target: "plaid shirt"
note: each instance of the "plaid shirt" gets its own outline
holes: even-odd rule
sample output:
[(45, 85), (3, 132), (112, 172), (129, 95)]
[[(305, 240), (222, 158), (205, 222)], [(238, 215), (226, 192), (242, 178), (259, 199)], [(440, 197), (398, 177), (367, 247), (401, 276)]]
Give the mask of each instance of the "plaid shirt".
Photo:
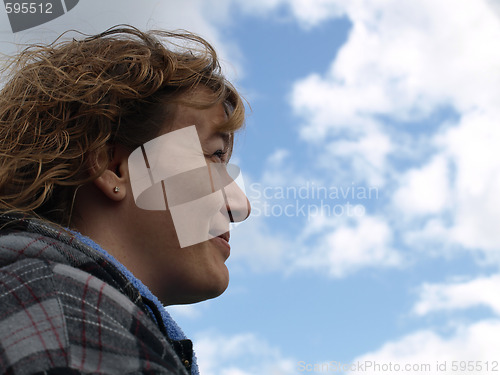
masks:
[(100, 253), (78, 241), (70, 234), (37, 220), (17, 220), (11, 216), (0, 216), (0, 316), (0, 373), (9, 374), (187, 374), (192, 356), (192, 345), (190, 340), (173, 341), (168, 338), (156, 306), (143, 298), (124, 275)]

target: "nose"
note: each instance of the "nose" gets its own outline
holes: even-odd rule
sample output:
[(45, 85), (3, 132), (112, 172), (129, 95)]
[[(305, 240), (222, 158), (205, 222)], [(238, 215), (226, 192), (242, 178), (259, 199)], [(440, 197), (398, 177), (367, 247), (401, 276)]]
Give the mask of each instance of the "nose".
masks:
[(249, 217), (251, 210), (251, 206), (249, 200), (245, 194), (233, 179), (233, 182), (227, 185), (224, 189), (226, 205), (226, 208), (228, 212), (230, 221), (234, 223), (243, 221)]
[(219, 163), (211, 163), (209, 169), (214, 191), (218, 190), (222, 190), (225, 202), (225, 206), (222, 210), (227, 211), (229, 221), (235, 223), (245, 220), (250, 215), (251, 207), (250, 203), (240, 185), (244, 188), (243, 179), (239, 167), (233, 164), (226, 165)]

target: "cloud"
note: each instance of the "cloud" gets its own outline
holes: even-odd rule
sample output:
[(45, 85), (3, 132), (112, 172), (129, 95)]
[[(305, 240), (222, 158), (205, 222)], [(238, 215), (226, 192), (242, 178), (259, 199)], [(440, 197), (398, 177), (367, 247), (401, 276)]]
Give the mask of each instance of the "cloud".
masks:
[(440, 139), (445, 149), (444, 153), (453, 161), (456, 170), (454, 187), (455, 201), (455, 212), (453, 225), (450, 229), (450, 236), (451, 240), (473, 250), (481, 249), (491, 256), (500, 250), (500, 234), (496, 225), (500, 220), (500, 164), (497, 155), (498, 145), (500, 141), (500, 130), (498, 126), (500, 119), (500, 111), (488, 109), (473, 111), (464, 115), (459, 125), (448, 130)]
[(172, 306), (168, 306), (167, 311), (176, 319), (181, 318), (185, 318), (194, 319), (199, 318), (202, 314), (201, 310), (201, 306), (205, 306), (203, 305), (170, 305)]
[[(419, 316), (427, 316), (443, 311), (453, 315), (460, 310), (482, 306), (490, 308), (497, 317), (490, 319), (485, 319), (469, 324), (455, 323), (450, 319), (447, 327), (435, 330), (425, 329), (408, 334), (401, 338), (389, 341), (374, 351), (360, 355), (352, 361), (357, 367), (349, 374), (396, 374), (405, 371), (409, 373), (450, 374), (460, 373), (481, 374), (499, 370), (497, 349), (500, 344), (500, 300), (497, 292), (500, 287), (500, 274), (481, 277), (475, 279), (436, 284), (424, 283), (420, 288), (418, 300), (413, 307), (413, 312)], [(439, 330), (445, 332), (440, 334)]]
[[(345, 3), (345, 12), (353, 24), (349, 39), (339, 52), (329, 71), (323, 76), (313, 74), (296, 84), (292, 103), (299, 113), (309, 114), (314, 111), (320, 111), (308, 124), (308, 128), (356, 124), (365, 117), (383, 113), (403, 119), (426, 115), (436, 107), (449, 102), (462, 110), (470, 108), (475, 104), (483, 105), (492, 102), (491, 92), (498, 92), (499, 75), (496, 69), (500, 60), (500, 53), (492, 47), (500, 32), (498, 20), (484, 1), (459, 3), (449, 0), (437, 3), (428, 0), (401, 3), (393, 0), (382, 3), (362, 1)], [(452, 5), (455, 17), (447, 17)]]
[(446, 158), (439, 154), (423, 167), (409, 170), (403, 174), (399, 187), (393, 196), (393, 205), (405, 215), (416, 216), (440, 213), (450, 205), (450, 189), (449, 184), (450, 176), (449, 167)]
[[(500, 26), (497, 18), (484, 1), (459, 3), (449, 0), (437, 3), (429, 0), (402, 3), (392, 0), (383, 3), (360, 1), (346, 3), (344, 11), (352, 22), (352, 29), (347, 41), (338, 54), (329, 71), (324, 76), (314, 73), (296, 83), (292, 97), (292, 106), (301, 117), (309, 119), (304, 123), (303, 134), (306, 138), (323, 137), (329, 129), (350, 128), (351, 132), (363, 130), (366, 125), (378, 121), (377, 115), (386, 114), (397, 120), (413, 120), (423, 118), (442, 105), (453, 105), (461, 111), (468, 110), (477, 105), (491, 107), (499, 89), (500, 75), (496, 67), (500, 62), (500, 51), (491, 47), (500, 34)], [(456, 17), (448, 17), (451, 7)]]
[(330, 277), (337, 278), (346, 277), (362, 269), (371, 268), (402, 267), (405, 262), (402, 255), (394, 248), (394, 235), (391, 223), (381, 216), (368, 215), (365, 205), (379, 199), (378, 189), (352, 183), (345, 185), (330, 185), (321, 180), (309, 181), (292, 166), (287, 164), (289, 153), (285, 150), (277, 150), (270, 158), (260, 180), (247, 179), (246, 191), (252, 206), (252, 213), (248, 220), (231, 232), (231, 242), (233, 249), (230, 260), (232, 271), (249, 269), (255, 272), (281, 272), (287, 274), (305, 271), (319, 271)]
[[(345, 181), (350, 177), (373, 185), (386, 186), (389, 200), (378, 208), (384, 210), (385, 217), (398, 223), (394, 228), (402, 237), (418, 243), (420, 239), (447, 247), (456, 246), (482, 252), (493, 262), (499, 261), (500, 235), (495, 225), (500, 219), (500, 170), (496, 149), (500, 139), (498, 101), (500, 94), (500, 50), (494, 47), (500, 36), (500, 20), (498, 11), (492, 11), (493, 2), (418, 1), (402, 2), (393, 0), (382, 2), (356, 1), (340, 4), (332, 0), (353, 23), (349, 36), (327, 72), (314, 72), (295, 83), (290, 102), (295, 113), (302, 121), (301, 135), (305, 141), (314, 144), (325, 163), (324, 170)], [(396, 220), (402, 213), (406, 219), (403, 223)], [(451, 8), (455, 17), (448, 17)]]
[[(358, 101), (353, 109), (370, 113), (388, 113), (404, 118), (426, 113), (442, 103), (451, 103), (461, 111), (469, 109), (476, 105), (487, 105), (494, 101), (490, 94), (498, 91), (499, 75), (496, 68), (500, 59), (500, 52), (493, 48), (500, 32), (498, 18), (491, 10), (487, 2), (483, 1), (458, 3), (452, 0), (436, 2), (429, 0), (402, 3), (394, 0), (382, 3), (364, 1), (350, 2), (346, 7), (346, 13), (354, 24), (349, 39), (340, 52), (327, 77), (341, 82), (340, 87), (355, 88), (362, 93), (378, 85), (381, 97), (387, 99), (382, 106), (363, 101)], [(452, 6), (454, 17), (448, 17)]]
[(490, 320), (476, 323), (469, 326), (457, 326), (452, 335), (444, 337), (428, 330), (419, 331), (408, 335), (400, 339), (386, 343), (380, 349), (360, 356), (354, 359), (352, 363), (365, 365), (364, 368), (349, 372), (349, 374), (382, 374), (386, 375), (406, 373), (445, 374), (467, 373), (472, 374), (483, 374), (499, 370), (498, 356), (497, 349), (500, 344), (500, 321)]
[(271, 16), (275, 13), (287, 14), (297, 21), (303, 28), (308, 29), (316, 26), (329, 19), (341, 16), (343, 11), (341, 6), (337, 0), (284, 0), (256, 0), (252, 1), (238, 0), (233, 1), (239, 5), (244, 12), (261, 16)]
[(376, 128), (370, 127), (364, 133), (353, 139), (347, 137), (332, 141), (325, 146), (324, 164), (329, 163), (323, 166), (329, 170), (335, 170), (335, 179), (338, 181), (345, 181), (354, 180), (367, 183), (372, 186), (381, 186), (385, 185), (388, 172), (387, 167), (387, 157), (395, 149), (392, 141), (388, 135), (383, 133), (377, 126)]
[(297, 362), (292, 359), (283, 355), (278, 348), (271, 345), (263, 339), (252, 333), (244, 333), (233, 335), (226, 335), (216, 332), (211, 331), (202, 333), (197, 336), (194, 341), (194, 348), (196, 352), (201, 373), (208, 375), (259, 375), (263, 374), (276, 375), (289, 375), (296, 374), (295, 367)]
[[(269, 186), (254, 182), (247, 191), (253, 207), (251, 216), (245, 223), (231, 232), (231, 242), (233, 249), (230, 260), (233, 272), (250, 269), (254, 272), (281, 272), (288, 274), (305, 271), (319, 271), (330, 277), (337, 278), (346, 277), (362, 269), (371, 268), (402, 267), (405, 263), (404, 257), (394, 248), (394, 234), (390, 223), (383, 218), (369, 215), (362, 203), (343, 203), (327, 199), (320, 201), (310, 199), (313, 194), (317, 194), (322, 185), (297, 185)], [(346, 194), (350, 200), (357, 186), (333, 187), (336, 194)], [(301, 224), (293, 230), (289, 230), (287, 223)], [(274, 219), (280, 219), (279, 227)], [(368, 192), (366, 197), (376, 193)]]
[(293, 238), (284, 231), (280, 232), (267, 223), (266, 217), (260, 216), (256, 216), (254, 208), (254, 214), (248, 218), (244, 224), (231, 231), (231, 242), (232, 250), (230, 259), (232, 271), (237, 272), (245, 270), (250, 270), (257, 273), (264, 272), (289, 272), (290, 268), (290, 260), (299, 249)]
[(425, 315), (434, 312), (464, 309), (480, 306), (484, 306), (490, 308), (496, 315), (500, 316), (500, 299), (498, 296), (498, 290), (500, 290), (500, 275), (496, 274), (488, 277), (477, 278), (469, 281), (439, 284), (424, 283), (420, 289), (419, 299), (412, 310), (419, 315)]
[(500, 220), (500, 164), (495, 156), (500, 139), (500, 130), (497, 125), (500, 121), (500, 112), (495, 109), (475, 109), (464, 113), (458, 123), (443, 130), (431, 138), (429, 142), (440, 150), (426, 163), (422, 167), (409, 170), (401, 174), (399, 187), (394, 194), (392, 203), (396, 210), (404, 214), (406, 218), (419, 220), (423, 215), (428, 215), (427, 220), (423, 226), (406, 230), (407, 243), (431, 243), (448, 248), (454, 246), (482, 254), (485, 261), (497, 265), (500, 259), (500, 235), (496, 225)]
[[(290, 100), (291, 107), (302, 123), (300, 136), (317, 150), (316, 172), (321, 173), (322, 184), (359, 182), (385, 189), (383, 197), (372, 206), (365, 217), (355, 220), (309, 220), (302, 232), (297, 231), (289, 238), (274, 231), (270, 242), (276, 248), (294, 243), (294, 251), (286, 257), (278, 255), (273, 258), (274, 269), (320, 269), (334, 277), (343, 277), (365, 267), (401, 266), (404, 262), (397, 248), (404, 246), (424, 249), (420, 254), (449, 255), (458, 248), (478, 251), (495, 264), (500, 260), (500, 233), (495, 226), (500, 220), (500, 169), (496, 150), (500, 140), (500, 113), (495, 102), (500, 95), (500, 50), (493, 48), (500, 37), (500, 20), (498, 11), (492, 11), (492, 2), (418, 1), (402, 2), (391, 0), (381, 3), (366, 1), (308, 1), (308, 11), (295, 12), (301, 2), (276, 0), (268, 3), (255, 2), (245, 10), (258, 14), (257, 8), (277, 12), (287, 10), (299, 22), (308, 17), (310, 26), (344, 15), (350, 19), (352, 27), (347, 40), (326, 72), (313, 72), (295, 83)], [(304, 184), (301, 180), (314, 179), (309, 172), (295, 168), (285, 150), (277, 150), (263, 174), (261, 184), (288, 186)], [(314, 243), (304, 242), (309, 232), (316, 234)], [(254, 233), (262, 233), (267, 224), (262, 219), (262, 227)], [(315, 17), (324, 6), (323, 17)], [(457, 17), (449, 17), (450, 8)]]
[[(403, 259), (399, 253), (393, 249), (393, 232), (385, 219), (362, 215), (358, 217), (354, 216), (347, 222), (339, 225), (337, 221), (329, 225), (324, 222), (319, 224), (315, 221), (312, 225), (330, 226), (330, 230), (322, 230), (318, 241), (304, 251), (302, 255), (295, 259), (295, 268), (300, 269), (314, 269), (326, 271), (332, 277), (344, 277), (362, 268), (381, 267), (397, 267), (403, 265)], [(309, 228), (305, 229), (310, 233), (315, 232)], [(303, 243), (308, 243), (307, 238)]]

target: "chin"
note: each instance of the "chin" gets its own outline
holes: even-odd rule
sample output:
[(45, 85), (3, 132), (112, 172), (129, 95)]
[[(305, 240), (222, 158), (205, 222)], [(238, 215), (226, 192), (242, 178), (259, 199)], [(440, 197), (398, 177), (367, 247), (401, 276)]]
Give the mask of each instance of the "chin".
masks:
[(178, 296), (180, 297), (175, 299), (171, 299), (164, 305), (175, 305), (192, 304), (205, 301), (211, 299), (215, 298), (221, 295), (227, 288), (227, 284), (225, 287), (216, 289), (208, 290), (202, 292), (197, 294), (186, 295)]
[(229, 276), (227, 268), (226, 269), (224, 265), (225, 272), (221, 273), (213, 277), (210, 281), (199, 288), (198, 293), (193, 294), (191, 298), (193, 300), (188, 303), (194, 303), (215, 298), (223, 294), (227, 288), (229, 284)]
[(185, 284), (190, 286), (186, 292), (186, 296), (191, 296), (189, 303), (199, 302), (220, 296), (227, 288), (229, 284), (229, 272), (225, 262), (228, 256), (225, 252), (225, 248), (221, 251), (221, 246), (215, 245), (213, 241), (206, 241), (196, 248), (195, 253), (201, 261), (196, 270), (189, 274), (189, 280)]
[(175, 291), (171, 291), (170, 295), (162, 301), (166, 305), (189, 304), (196, 303), (215, 298), (224, 293), (228, 286), (229, 282), (229, 274), (227, 268), (223, 264), (223, 268), (213, 272), (205, 273), (204, 275), (196, 274), (198, 275), (189, 274), (180, 284), (176, 285)]

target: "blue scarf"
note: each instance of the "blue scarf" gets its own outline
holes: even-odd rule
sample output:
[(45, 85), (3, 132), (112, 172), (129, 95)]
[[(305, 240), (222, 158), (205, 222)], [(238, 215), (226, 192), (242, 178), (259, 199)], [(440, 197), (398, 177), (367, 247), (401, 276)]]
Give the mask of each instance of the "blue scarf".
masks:
[[(154, 303), (160, 312), (162, 319), (167, 331), (169, 338), (173, 340), (182, 340), (187, 338), (181, 329), (173, 319), (155, 295), (121, 263), (91, 239), (75, 231), (69, 230), (74, 234), (76, 238), (84, 244), (94, 249), (100, 253), (120, 270), (128, 279), (140, 293), (144, 297), (148, 299)], [(191, 375), (199, 375), (199, 371), (195, 355), (193, 350), (193, 355), (191, 369)]]

